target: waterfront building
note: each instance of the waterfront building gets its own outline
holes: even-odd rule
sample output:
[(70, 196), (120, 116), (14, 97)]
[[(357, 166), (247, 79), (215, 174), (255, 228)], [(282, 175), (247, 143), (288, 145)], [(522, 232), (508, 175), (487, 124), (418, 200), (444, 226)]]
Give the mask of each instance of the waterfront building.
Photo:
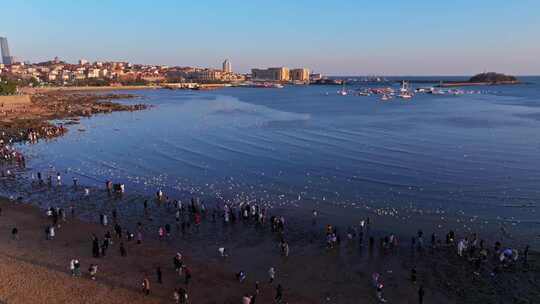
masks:
[(252, 80), (269, 81), (289, 81), (290, 79), (290, 73), (289, 68), (285, 67), (275, 67), (277, 68), (259, 69), (252, 69)]
[(228, 60), (230, 59), (226, 59), (223, 63), (223, 72), (228, 73), (232, 73), (232, 65), (230, 61)]
[(291, 81), (297, 82), (308, 83), (310, 79), (310, 73), (309, 69), (305, 68), (298, 68), (296, 69), (292, 69), (290, 72), (290, 77)]
[(223, 71), (217, 70), (206, 69), (204, 70), (198, 71), (191, 74), (193, 80), (194, 79), (202, 81), (221, 81), (223, 77)]
[(79, 59), (79, 65), (85, 65), (89, 63), (88, 60), (84, 59)]
[(5, 37), (0, 37), (0, 50), (2, 59), (2, 63), (6, 65), (11, 65), (13, 62), (13, 58), (10, 54), (7, 38)]
[(313, 81), (318, 81), (323, 79), (323, 75), (320, 73), (315, 73), (310, 75), (310, 80)]
[(87, 78), (98, 78), (100, 74), (100, 69), (98, 69), (92, 68), (94, 69), (89, 69), (87, 73)]

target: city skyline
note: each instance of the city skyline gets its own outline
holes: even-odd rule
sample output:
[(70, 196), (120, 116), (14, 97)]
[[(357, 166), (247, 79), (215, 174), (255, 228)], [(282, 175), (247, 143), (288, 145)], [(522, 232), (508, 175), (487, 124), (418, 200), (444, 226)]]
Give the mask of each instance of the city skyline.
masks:
[(0, 55), (1, 63), (5, 64), (9, 64), (13, 63), (13, 59), (10, 53), (8, 41), (6, 37), (0, 37)]
[[(235, 5), (222, 1), (212, 1), (205, 3), (177, 3), (164, 0), (158, 8), (140, 1), (126, 2), (120, 1), (104, 5), (87, 2), (56, 1), (52, 3), (33, 1), (8, 2), (3, 7), (7, 13), (0, 20), (0, 36), (8, 38), (12, 55), (21, 60), (34, 62), (45, 61), (57, 56), (66, 61), (76, 62), (83, 57), (92, 61), (128, 61), (133, 63), (207, 67), (219, 69), (225, 57), (235, 63), (235, 71), (245, 73), (256, 67), (304, 66), (327, 75), (468, 75), (484, 71), (495, 71), (518, 75), (540, 75), (540, 43), (534, 38), (540, 25), (534, 13), (540, 10), (540, 4), (529, 0), (517, 2), (499, 1), (479, 1), (473, 4), (460, 0), (450, 5), (417, 0), (404, 3), (362, 3), (343, 1), (339, 5), (323, 2), (267, 3), (263, 4), (245, 3)], [(25, 16), (26, 22), (21, 25), (19, 16)]]

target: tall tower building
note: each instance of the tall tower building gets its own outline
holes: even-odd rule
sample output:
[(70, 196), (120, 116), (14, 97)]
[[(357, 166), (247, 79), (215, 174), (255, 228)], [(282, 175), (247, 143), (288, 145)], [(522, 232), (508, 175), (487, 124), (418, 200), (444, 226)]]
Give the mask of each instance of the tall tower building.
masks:
[(7, 38), (3, 37), (0, 37), (0, 48), (2, 59), (2, 63), (5, 64), (12, 64), (12, 58), (10, 54), (9, 49)]
[(230, 59), (226, 59), (223, 63), (223, 67), (222, 70), (226, 73), (232, 73), (232, 66), (230, 61), (228, 60)]

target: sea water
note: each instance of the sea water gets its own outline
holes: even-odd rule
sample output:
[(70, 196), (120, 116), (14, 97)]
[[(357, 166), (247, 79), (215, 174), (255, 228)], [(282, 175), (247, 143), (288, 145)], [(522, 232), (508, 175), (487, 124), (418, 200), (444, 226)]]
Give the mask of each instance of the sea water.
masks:
[[(353, 219), (366, 211), (383, 216), (395, 217), (406, 223), (417, 217), (428, 214), (437, 220), (453, 215), (462, 217), (461, 221), (492, 223), (530, 239), (537, 237), (540, 223), (537, 207), (540, 196), (540, 78), (526, 77), (524, 85), (474, 87), (466, 88), (475, 92), (455, 96), (420, 94), (407, 101), (395, 98), (383, 103), (378, 96), (338, 96), (336, 86), (288, 86), (283, 89), (230, 88), (212, 91), (156, 90), (135, 91), (142, 99), (120, 101), (128, 103), (146, 103), (154, 106), (147, 110), (135, 112), (119, 112), (80, 119), (80, 124), (71, 126), (67, 135), (51, 141), (22, 146), (31, 172), (61, 172), (66, 183), (75, 176), (81, 183), (103, 187), (106, 180), (126, 184), (127, 193), (154, 194), (159, 188), (171, 197), (202, 196), (208, 202), (255, 201), (268, 207), (290, 209), (322, 209), (333, 216)], [(348, 90), (362, 89), (365, 85), (347, 85)]]

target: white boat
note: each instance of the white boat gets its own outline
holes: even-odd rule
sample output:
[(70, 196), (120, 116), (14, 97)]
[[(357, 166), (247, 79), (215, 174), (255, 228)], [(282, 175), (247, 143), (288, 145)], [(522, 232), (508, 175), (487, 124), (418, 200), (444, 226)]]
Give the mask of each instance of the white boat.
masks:
[(403, 81), (400, 88), (400, 93), (408, 93), (410, 89), (409, 83), (407, 81)]
[(344, 86), (343, 88), (337, 91), (338, 95), (344, 96), (348, 95), (348, 92), (345, 88)]
[(403, 99), (410, 99), (414, 96), (413, 95), (407, 92), (403, 93), (402, 93), (397, 96)]
[(387, 101), (391, 99), (391, 96), (384, 94), (383, 94), (381, 98), (382, 101)]

